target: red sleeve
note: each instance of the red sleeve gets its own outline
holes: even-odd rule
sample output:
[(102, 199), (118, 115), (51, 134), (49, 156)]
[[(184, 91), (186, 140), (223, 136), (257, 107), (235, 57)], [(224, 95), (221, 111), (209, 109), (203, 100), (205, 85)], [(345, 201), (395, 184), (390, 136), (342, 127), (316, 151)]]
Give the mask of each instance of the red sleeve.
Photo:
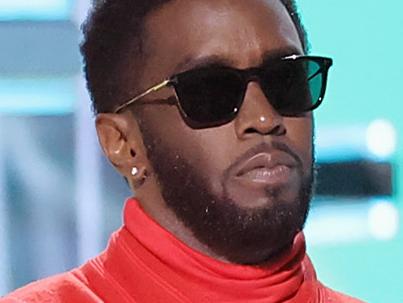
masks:
[(96, 302), (99, 303), (104, 301), (95, 295), (88, 287), (85, 282), (81, 280), (75, 275), (69, 272), (32, 283), (11, 293), (5, 297), (0, 299), (0, 303), (60, 303), (69, 302), (92, 303)]

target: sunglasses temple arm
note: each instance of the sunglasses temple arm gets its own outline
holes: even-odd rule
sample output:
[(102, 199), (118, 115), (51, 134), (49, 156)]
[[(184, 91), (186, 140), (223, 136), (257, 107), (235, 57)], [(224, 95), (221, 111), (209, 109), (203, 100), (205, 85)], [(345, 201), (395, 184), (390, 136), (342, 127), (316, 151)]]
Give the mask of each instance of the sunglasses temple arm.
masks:
[(159, 90), (168, 85), (171, 81), (168, 79), (150, 88), (141, 94), (131, 99), (125, 103), (121, 105), (115, 109), (114, 113), (118, 113), (125, 108), (131, 105), (138, 100), (153, 92), (155, 92)]

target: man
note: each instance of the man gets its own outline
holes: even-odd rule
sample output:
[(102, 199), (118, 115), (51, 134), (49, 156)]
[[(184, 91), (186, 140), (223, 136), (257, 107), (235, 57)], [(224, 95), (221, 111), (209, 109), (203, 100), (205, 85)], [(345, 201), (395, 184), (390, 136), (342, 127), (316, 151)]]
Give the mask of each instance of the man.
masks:
[(307, 46), (305, 34), (293, 2), (288, 0), (105, 0), (97, 3), (84, 29), (85, 40), (82, 46), (89, 89), (93, 97), (99, 140), (106, 155), (114, 166), (126, 179), (136, 197), (128, 200), (125, 207), (123, 227), (113, 235), (106, 251), (83, 266), (70, 272), (34, 283), (11, 294), (0, 302), (279, 302), (359, 302), (329, 289), (317, 280), (313, 267), (305, 253), (305, 243), (302, 229), (308, 212), (313, 182), (313, 125), (312, 110), (321, 104), (325, 90), (327, 73), (332, 61), (327, 58), (306, 56)]

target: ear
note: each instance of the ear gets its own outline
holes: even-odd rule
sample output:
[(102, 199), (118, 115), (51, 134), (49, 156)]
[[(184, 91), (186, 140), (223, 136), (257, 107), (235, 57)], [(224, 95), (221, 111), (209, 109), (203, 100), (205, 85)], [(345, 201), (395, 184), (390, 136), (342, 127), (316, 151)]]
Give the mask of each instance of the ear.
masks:
[(104, 153), (112, 164), (123, 176), (128, 177), (132, 174), (133, 167), (137, 167), (141, 169), (147, 165), (143, 163), (145, 158), (142, 137), (137, 122), (130, 113), (120, 114), (103, 113), (96, 116), (96, 127), (99, 141)]

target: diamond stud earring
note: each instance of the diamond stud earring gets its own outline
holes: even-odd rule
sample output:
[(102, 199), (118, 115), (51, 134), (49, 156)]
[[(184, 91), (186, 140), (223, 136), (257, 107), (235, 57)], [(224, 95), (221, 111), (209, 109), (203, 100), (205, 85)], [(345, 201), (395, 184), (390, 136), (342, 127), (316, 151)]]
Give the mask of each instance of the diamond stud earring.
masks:
[(139, 172), (139, 169), (137, 167), (133, 167), (131, 171), (132, 176), (136, 176)]

